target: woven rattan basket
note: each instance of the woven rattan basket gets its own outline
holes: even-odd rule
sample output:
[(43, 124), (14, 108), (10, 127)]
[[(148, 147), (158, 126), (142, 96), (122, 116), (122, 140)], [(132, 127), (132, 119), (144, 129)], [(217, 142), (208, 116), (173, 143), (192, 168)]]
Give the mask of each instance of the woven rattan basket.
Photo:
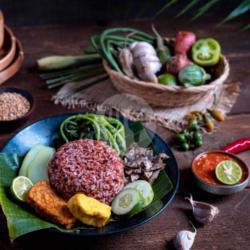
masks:
[(212, 73), (215, 79), (208, 84), (200, 86), (187, 88), (179, 86), (166, 86), (161, 84), (146, 82), (138, 80), (132, 79), (111, 69), (106, 61), (103, 61), (104, 67), (110, 78), (114, 86), (119, 92), (134, 95), (143, 99), (149, 104), (153, 106), (160, 107), (170, 108), (187, 106), (195, 103), (199, 101), (207, 95), (216, 92), (223, 84), (227, 78), (230, 70), (228, 60), (223, 56), (221, 56), (219, 63), (211, 69)]

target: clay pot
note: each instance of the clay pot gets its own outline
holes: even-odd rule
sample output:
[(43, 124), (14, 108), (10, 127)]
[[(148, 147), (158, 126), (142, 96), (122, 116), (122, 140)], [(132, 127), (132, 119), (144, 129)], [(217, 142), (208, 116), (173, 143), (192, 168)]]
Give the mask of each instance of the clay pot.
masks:
[(0, 49), (1, 49), (3, 44), (4, 38), (4, 17), (2, 12), (0, 9)]

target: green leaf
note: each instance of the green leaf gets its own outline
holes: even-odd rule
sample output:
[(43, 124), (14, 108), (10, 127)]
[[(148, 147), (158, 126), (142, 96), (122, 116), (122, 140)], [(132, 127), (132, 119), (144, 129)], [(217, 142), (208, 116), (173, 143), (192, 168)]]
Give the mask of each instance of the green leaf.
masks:
[(201, 16), (206, 12), (218, 2), (220, 0), (211, 0), (209, 1), (205, 4), (200, 7), (196, 12), (195, 16), (193, 16), (191, 20), (193, 21), (197, 19)]
[(189, 2), (176, 16), (176, 18), (181, 16), (191, 9), (191, 8), (199, 2), (199, 0), (193, 0)]
[(177, 2), (179, 0), (169, 0), (171, 1), (167, 1), (167, 2), (162, 8), (161, 7), (159, 11), (158, 9), (158, 11), (154, 16), (153, 18), (155, 18), (162, 14), (165, 10)]
[(250, 10), (250, 0), (245, 0), (241, 2), (241, 4), (234, 9), (221, 23), (223, 23), (228, 22), (228, 21), (233, 19), (243, 14), (244, 14)]
[(249, 24), (243, 27), (242, 30), (242, 31), (246, 31), (246, 30), (250, 29), (250, 22)]

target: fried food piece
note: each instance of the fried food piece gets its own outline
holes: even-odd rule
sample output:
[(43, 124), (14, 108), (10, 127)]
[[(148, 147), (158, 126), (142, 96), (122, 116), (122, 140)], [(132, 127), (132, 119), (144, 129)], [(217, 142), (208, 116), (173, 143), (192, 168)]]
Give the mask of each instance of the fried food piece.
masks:
[(90, 225), (97, 227), (101, 227), (105, 225), (108, 221), (111, 215), (111, 207), (93, 198), (87, 196), (83, 194), (77, 194), (70, 198), (70, 199), (67, 204), (70, 211), (74, 216), (76, 218), (85, 224)]
[(75, 224), (76, 220), (72, 215), (69, 210), (67, 206), (67, 203), (54, 192), (47, 181), (40, 181), (31, 187), (31, 188), (28, 192), (26, 201), (35, 209), (35, 211), (43, 217), (57, 224), (60, 224), (64, 226), (68, 229), (73, 228), (71, 227)]

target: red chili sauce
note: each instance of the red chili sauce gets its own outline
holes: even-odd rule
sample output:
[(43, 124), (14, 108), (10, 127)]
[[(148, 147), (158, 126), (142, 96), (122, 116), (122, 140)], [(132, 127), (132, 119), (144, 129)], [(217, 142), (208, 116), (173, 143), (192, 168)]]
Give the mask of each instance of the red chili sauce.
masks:
[(240, 161), (233, 157), (222, 152), (210, 152), (202, 155), (193, 162), (192, 167), (193, 171), (197, 177), (210, 184), (221, 185), (220, 181), (217, 180), (215, 173), (216, 166), (222, 161), (226, 160), (230, 160), (235, 162), (239, 164), (239, 166), (241, 166), (243, 173), (243, 174), (242, 178), (240, 182), (242, 182), (246, 179), (248, 174), (248, 170), (244, 164)]

